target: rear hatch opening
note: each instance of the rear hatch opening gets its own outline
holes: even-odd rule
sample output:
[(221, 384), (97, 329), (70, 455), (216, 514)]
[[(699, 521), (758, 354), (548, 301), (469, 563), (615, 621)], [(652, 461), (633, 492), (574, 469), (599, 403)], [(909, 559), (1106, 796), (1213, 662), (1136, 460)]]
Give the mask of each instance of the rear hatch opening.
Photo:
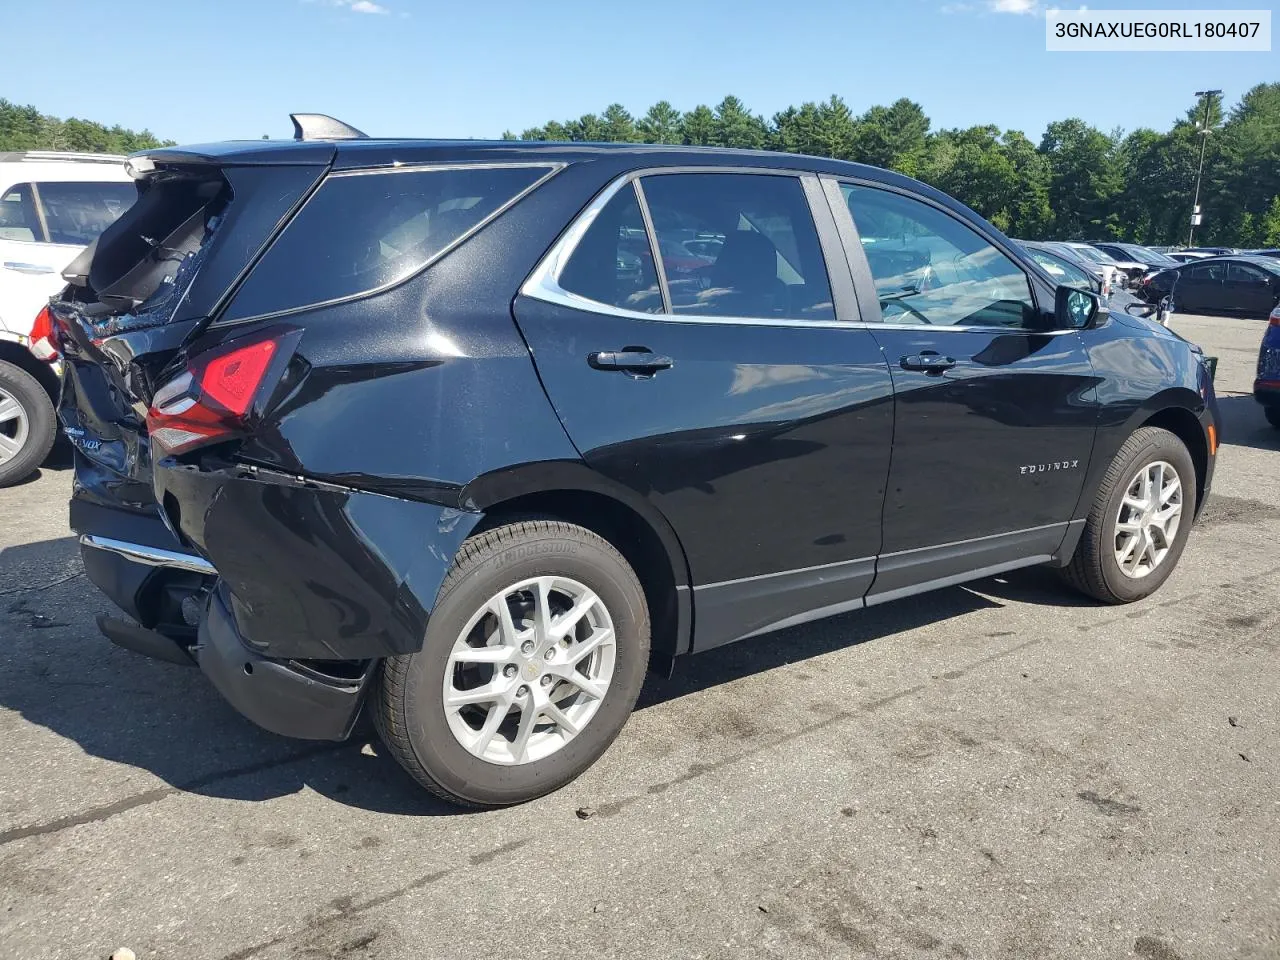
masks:
[(138, 182), (139, 200), (63, 271), (69, 285), (59, 306), (85, 321), (95, 340), (118, 333), (162, 325), (174, 319), (176, 308), (216, 234), (222, 214), (232, 199), (232, 188), (218, 167), (196, 165), (186, 168), (161, 168)]

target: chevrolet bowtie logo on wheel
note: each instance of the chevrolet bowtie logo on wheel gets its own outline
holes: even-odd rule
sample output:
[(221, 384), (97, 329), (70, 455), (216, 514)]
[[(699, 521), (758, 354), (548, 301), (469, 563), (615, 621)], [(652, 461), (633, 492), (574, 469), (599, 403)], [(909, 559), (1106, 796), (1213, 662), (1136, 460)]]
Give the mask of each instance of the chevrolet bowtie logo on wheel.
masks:
[(1079, 467), (1079, 459), (1047, 463), (1023, 465), (1018, 468), (1021, 475), (1031, 474), (1055, 471), (1075, 469)]

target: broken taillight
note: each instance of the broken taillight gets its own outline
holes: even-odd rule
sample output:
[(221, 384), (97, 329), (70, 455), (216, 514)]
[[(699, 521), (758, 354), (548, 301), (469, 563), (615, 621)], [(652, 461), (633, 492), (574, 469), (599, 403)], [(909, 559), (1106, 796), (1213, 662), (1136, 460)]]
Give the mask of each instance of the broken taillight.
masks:
[(53, 321), (49, 307), (45, 306), (37, 315), (33, 324), (30, 336), (30, 350), (38, 359), (50, 363), (57, 361), (59, 357), (59, 352), (53, 341)]
[(233, 341), (200, 354), (188, 362), (187, 369), (156, 391), (146, 418), (148, 433), (158, 455), (175, 455), (207, 444), (235, 438), (247, 432), (255, 412), (255, 403), (264, 399), (282, 374), (298, 338), (292, 331)]

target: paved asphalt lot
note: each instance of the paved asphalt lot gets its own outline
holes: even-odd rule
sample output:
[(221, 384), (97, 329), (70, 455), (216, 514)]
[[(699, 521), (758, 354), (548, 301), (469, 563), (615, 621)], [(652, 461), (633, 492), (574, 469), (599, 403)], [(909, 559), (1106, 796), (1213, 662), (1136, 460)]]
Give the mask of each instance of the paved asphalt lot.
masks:
[(0, 498), (0, 958), (98, 958), (127, 945), (143, 960), (274, 960), (278, 958), (484, 958), (1135, 957), (1155, 960), (1280, 957), (1280, 442), (1247, 395), (1261, 322), (1179, 317), (1174, 326), (1218, 356), (1225, 429), (1215, 494), (1176, 574), (1155, 598), (1128, 608), (1104, 608), (1079, 600), (1038, 569), (957, 588), (740, 644), (685, 665), (672, 681), (650, 680), (640, 709), (602, 763), (561, 793), (510, 811), (460, 815), (429, 800), (369, 741), (320, 746), (274, 738), (241, 719), (191, 670), (149, 663), (99, 639), (92, 618), (110, 607), (85, 580), (64, 519), (71, 473), (55, 468)]

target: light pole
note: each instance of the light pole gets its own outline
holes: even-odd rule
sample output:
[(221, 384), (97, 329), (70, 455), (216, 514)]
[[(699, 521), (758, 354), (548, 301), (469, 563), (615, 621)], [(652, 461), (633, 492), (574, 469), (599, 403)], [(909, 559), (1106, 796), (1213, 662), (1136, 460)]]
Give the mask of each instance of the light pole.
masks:
[(1221, 96), (1222, 90), (1196, 91), (1196, 96), (1203, 99), (1204, 105), (1204, 119), (1200, 127), (1202, 142), (1196, 179), (1192, 213), (1187, 246), (1191, 247), (1193, 243), (1194, 233), (1199, 215), (1199, 198), (1207, 141), (1210, 130), (1210, 114), (1214, 96)]

